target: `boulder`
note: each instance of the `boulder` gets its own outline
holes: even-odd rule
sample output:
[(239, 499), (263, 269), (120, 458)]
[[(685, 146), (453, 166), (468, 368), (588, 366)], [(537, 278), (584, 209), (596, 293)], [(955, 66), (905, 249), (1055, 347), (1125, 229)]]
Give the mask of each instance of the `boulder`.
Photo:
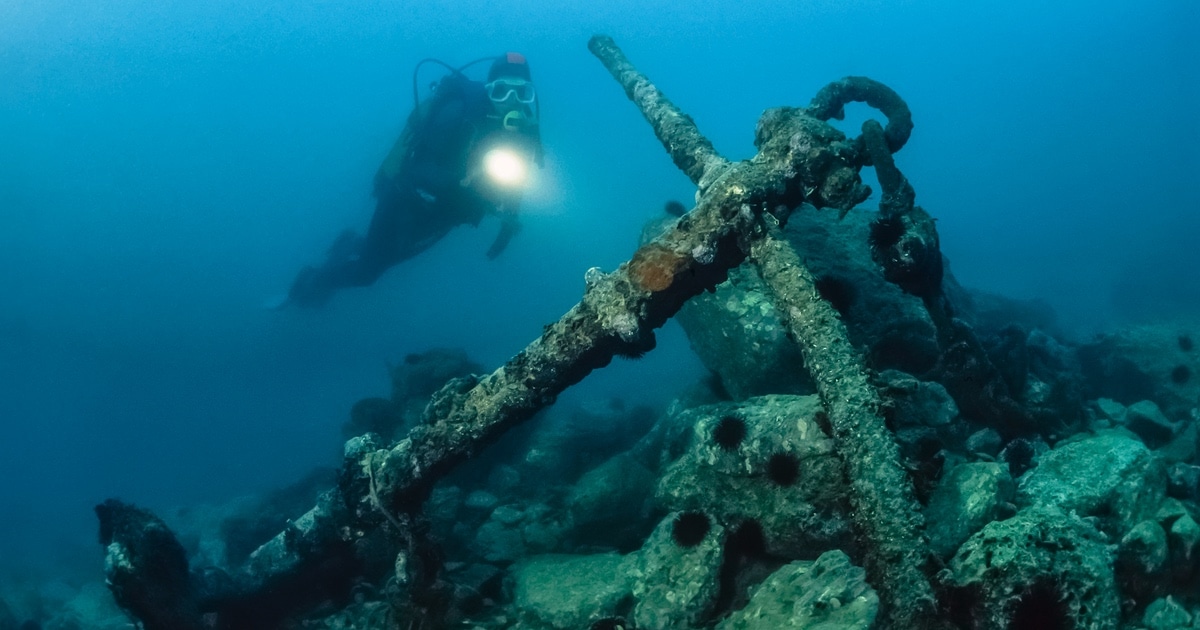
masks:
[(1020, 479), (1017, 502), (1022, 505), (1050, 505), (1085, 516), (1099, 516), (1102, 529), (1118, 538), (1144, 519), (1151, 518), (1166, 495), (1167, 480), (1165, 468), (1160, 460), (1137, 438), (1124, 431), (1112, 430), (1062, 443), (1039, 457), (1035, 468)]
[(1171, 421), (1191, 419), (1193, 410), (1200, 406), (1200, 350), (1195, 346), (1200, 339), (1200, 322), (1193, 320), (1176, 321), (1130, 327), (1102, 335), (1079, 348), (1078, 352), (1091, 397), (1106, 396), (1129, 406), (1143, 400), (1153, 401)]
[(879, 603), (878, 596), (866, 581), (864, 570), (852, 564), (849, 557), (840, 550), (827, 551), (814, 561), (798, 561), (787, 564), (774, 572), (761, 584), (754, 589), (748, 604), (716, 625), (717, 630), (802, 629), (825, 629), (866, 630), (873, 627), (878, 613)]
[(1116, 629), (1120, 616), (1120, 600), (1106, 537), (1085, 521), (1056, 507), (1039, 505), (1025, 509), (1012, 518), (988, 524), (964, 543), (952, 559), (947, 584), (953, 591), (954, 618), (965, 621), (966, 626), (980, 630), (999, 630), (1011, 628), (1075, 628)]
[(974, 462), (961, 464), (950, 469), (933, 492), (925, 512), (927, 532), (932, 550), (941, 557), (948, 558), (974, 533), (992, 521), (1011, 514), (1015, 485), (1005, 464), (991, 462)]
[(697, 408), (684, 413), (693, 425), (690, 439), (681, 456), (668, 466), (658, 482), (657, 497), (670, 510), (703, 512), (721, 524), (736, 529), (748, 524), (760, 531), (765, 551), (784, 558), (805, 559), (844, 545), (850, 540), (850, 528), (847, 489), (840, 460), (834, 454), (833, 443), (823, 428), (824, 412), (817, 396), (763, 396), (740, 403), (727, 403)]
[(513, 603), (524, 627), (553, 629), (574, 628), (586, 628), (599, 619), (623, 616), (629, 614), (632, 604), (632, 585), (628, 577), (628, 565), (630, 560), (617, 554), (599, 554), (586, 556), (553, 555), (535, 556), (521, 561), (511, 568)]

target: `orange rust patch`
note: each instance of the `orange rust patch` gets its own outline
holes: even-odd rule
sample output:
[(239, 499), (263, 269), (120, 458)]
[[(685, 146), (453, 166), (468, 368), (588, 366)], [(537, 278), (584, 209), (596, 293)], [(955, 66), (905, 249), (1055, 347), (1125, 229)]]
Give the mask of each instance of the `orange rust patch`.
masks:
[(652, 292), (662, 291), (670, 287), (675, 277), (685, 266), (688, 258), (659, 245), (649, 244), (642, 247), (636, 251), (629, 263), (629, 276), (640, 289)]

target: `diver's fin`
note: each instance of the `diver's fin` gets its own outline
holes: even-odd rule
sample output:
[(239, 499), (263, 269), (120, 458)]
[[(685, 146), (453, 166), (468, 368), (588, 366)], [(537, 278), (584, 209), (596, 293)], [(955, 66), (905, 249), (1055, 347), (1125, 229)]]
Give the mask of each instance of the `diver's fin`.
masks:
[(335, 263), (341, 263), (352, 259), (358, 256), (361, 250), (364, 239), (353, 230), (348, 229), (341, 232), (327, 251), (327, 260)]

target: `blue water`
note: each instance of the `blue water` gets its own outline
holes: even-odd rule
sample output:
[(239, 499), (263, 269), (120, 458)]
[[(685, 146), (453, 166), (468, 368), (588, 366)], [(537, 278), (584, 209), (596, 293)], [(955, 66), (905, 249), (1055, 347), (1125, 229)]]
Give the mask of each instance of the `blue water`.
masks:
[[(592, 33), (608, 33), (731, 159), (750, 158), (756, 117), (768, 106), (805, 104), (824, 83), (852, 74), (868, 75), (895, 88), (914, 110), (915, 133), (897, 160), (937, 223), (954, 272), (967, 285), (1051, 302), (1079, 335), (1138, 318), (1200, 312), (1200, 214), (1194, 185), (1200, 168), (1200, 6), (1190, 0), (1019, 2), (820, 1), (547, 3), (528, 0), (405, 3), (349, 0), (302, 5), (279, 1), (40, 0), (0, 3), (0, 573), (24, 566), (101, 566), (91, 505), (112, 495), (157, 509), (221, 500), (294, 480), (315, 464), (333, 464), (340, 453), (340, 427), (355, 399), (388, 393), (386, 364), (434, 346), (460, 346), (491, 369), (519, 350), (579, 298), (588, 267), (613, 268), (632, 253), (641, 225), (670, 198), (689, 200), (694, 190), (668, 159), (640, 116), (585, 46)], [(497, 225), (462, 229), (368, 289), (343, 292), (323, 312), (261, 310), (346, 227), (364, 228), (372, 212), (371, 178), (411, 109), (410, 69), (423, 56), (459, 63), (507, 50), (526, 54), (541, 94), (547, 165), (525, 203), (525, 229), (495, 263), (483, 258)], [(611, 396), (660, 404), (703, 373), (676, 326), (667, 326), (658, 349), (640, 362), (616, 362), (569, 395), (575, 402)]]

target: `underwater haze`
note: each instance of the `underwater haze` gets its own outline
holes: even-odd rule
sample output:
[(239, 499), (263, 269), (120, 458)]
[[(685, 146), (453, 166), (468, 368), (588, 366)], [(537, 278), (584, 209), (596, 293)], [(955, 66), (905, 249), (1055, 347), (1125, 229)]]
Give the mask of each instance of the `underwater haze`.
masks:
[[(389, 393), (388, 365), (434, 347), (460, 347), (490, 371), (519, 351), (580, 298), (587, 268), (613, 269), (634, 251), (641, 228), (671, 198), (690, 202), (696, 192), (586, 45), (591, 34), (607, 33), (731, 160), (752, 157), (754, 124), (766, 107), (805, 105), (822, 85), (848, 75), (866, 75), (896, 89), (914, 111), (915, 134), (895, 158), (936, 223), (953, 273), (965, 285), (1010, 296), (1046, 300), (1080, 337), (1115, 323), (1200, 311), (1200, 216), (1195, 187), (1200, 165), (1200, 5), (1189, 0), (1032, 2), (835, 1), (691, 2), (446, 2), (178, 0), (12, 0), (0, 4), (0, 524), (0, 574), (103, 567), (92, 505), (112, 495), (156, 510), (221, 500), (282, 485), (341, 457), (341, 429), (355, 400)], [(458, 230), (419, 257), (393, 269), (372, 287), (340, 292), (324, 310), (264, 310), (343, 228), (365, 229), (373, 211), (372, 178), (412, 108), (412, 69), (425, 56), (455, 65), (508, 50), (525, 53), (540, 93), (546, 162), (524, 204), (524, 229), (497, 261), (483, 256), (497, 228), (495, 220)], [(569, 394), (577, 403), (612, 398), (661, 406), (706, 373), (673, 321), (660, 333), (659, 348), (640, 361), (616, 361)], [(851, 110), (843, 128), (853, 134), (868, 109)], [(427, 67), (422, 86), (439, 75)]]

